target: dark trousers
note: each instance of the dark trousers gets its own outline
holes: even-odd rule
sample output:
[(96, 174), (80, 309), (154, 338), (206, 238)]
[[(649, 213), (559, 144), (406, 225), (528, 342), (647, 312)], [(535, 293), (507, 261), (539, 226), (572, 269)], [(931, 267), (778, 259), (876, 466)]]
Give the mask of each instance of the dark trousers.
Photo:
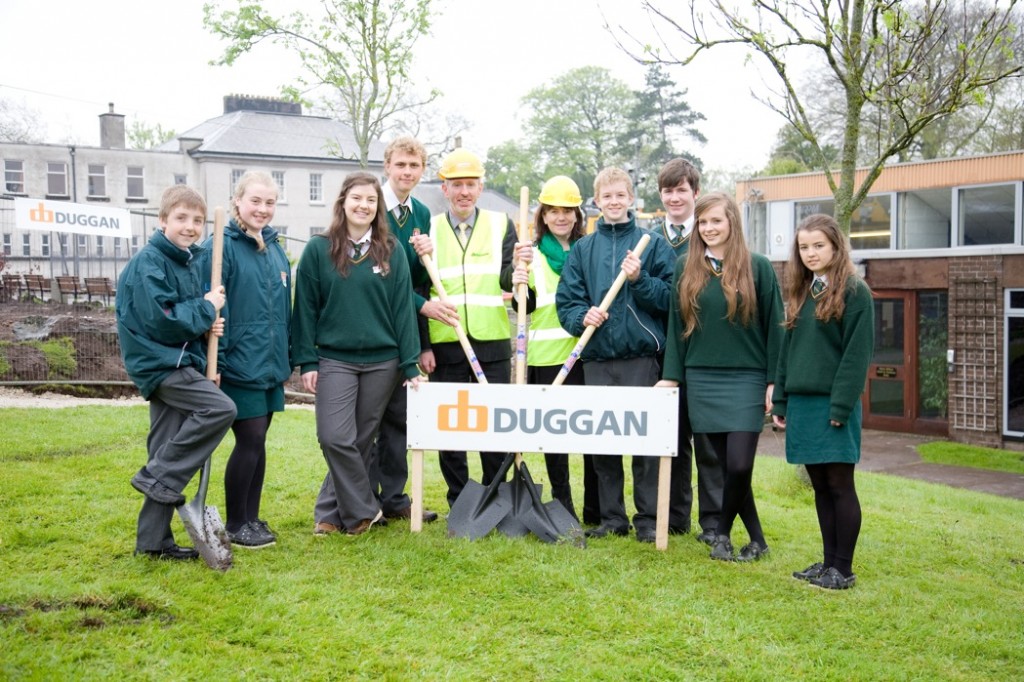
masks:
[(671, 476), (669, 524), (671, 529), (688, 531), (691, 527), (693, 492), (692, 480), (693, 460), (696, 459), (699, 525), (704, 530), (717, 529), (721, 512), (724, 481), (723, 473), (714, 450), (705, 434), (693, 434), (688, 415), (688, 406), (685, 386), (680, 386), (677, 456), (672, 461)]
[[(448, 488), (447, 497), (449, 507), (453, 504), (469, 480), (466, 451), (443, 451), (439, 452), (440, 469)], [(431, 376), (431, 380), (440, 383), (476, 383), (475, 373), (464, 358), (461, 362), (438, 364)], [(488, 383), (510, 383), (511, 367), (508, 359), (489, 362), (481, 362), (481, 366)], [(494, 480), (507, 453), (497, 452), (480, 452), (482, 471), (482, 482), (485, 486)]]
[[(189, 366), (174, 371), (160, 384), (149, 400), (150, 430), (147, 440), (148, 458), (146, 468), (150, 475), (176, 492), (181, 492), (218, 446), (237, 415), (235, 404), (211, 381)], [(170, 525), (174, 512), (174, 506), (157, 503), (146, 497), (138, 518), (136, 551), (148, 551), (166, 549), (175, 544)]]
[(385, 514), (390, 516), (411, 506), (411, 499), (405, 492), (408, 476), (407, 445), (407, 388), (401, 383), (397, 383), (386, 407), (374, 447), (376, 454), (370, 474), (371, 488), (376, 495)]
[[(584, 364), (585, 385), (608, 386), (653, 386), (658, 379), (660, 370), (655, 357), (643, 357), (623, 360), (591, 361)], [(629, 520), (626, 514), (623, 495), (624, 483), (622, 456), (612, 455), (600, 455), (593, 458), (598, 484), (601, 523), (616, 529), (629, 529)], [(633, 456), (632, 464), (634, 503), (636, 510), (632, 524), (639, 529), (653, 529), (656, 523), (657, 507), (658, 457)]]

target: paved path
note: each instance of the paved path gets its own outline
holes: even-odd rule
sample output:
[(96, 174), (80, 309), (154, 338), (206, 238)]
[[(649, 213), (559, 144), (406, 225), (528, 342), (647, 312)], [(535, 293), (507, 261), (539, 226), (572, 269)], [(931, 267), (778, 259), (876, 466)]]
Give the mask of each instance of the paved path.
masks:
[[(916, 435), (869, 430), (864, 430), (862, 434), (862, 458), (857, 470), (882, 473), (1024, 500), (1024, 475), (923, 462), (915, 449), (917, 445), (936, 439)], [(772, 456), (785, 457), (785, 432), (773, 432), (770, 427), (766, 427), (760, 438), (758, 452)]]

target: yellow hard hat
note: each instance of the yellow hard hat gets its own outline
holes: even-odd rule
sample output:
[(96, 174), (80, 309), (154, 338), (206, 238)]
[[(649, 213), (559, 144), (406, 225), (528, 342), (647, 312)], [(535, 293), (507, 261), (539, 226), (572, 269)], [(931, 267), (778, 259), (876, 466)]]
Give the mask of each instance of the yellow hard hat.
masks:
[(569, 176), (559, 175), (551, 178), (544, 183), (538, 199), (541, 204), (562, 207), (579, 207), (582, 203), (581, 193), (576, 183)]
[(460, 146), (448, 154), (442, 161), (438, 174), (441, 180), (457, 178), (480, 178), (484, 176), (484, 168), (478, 156)]

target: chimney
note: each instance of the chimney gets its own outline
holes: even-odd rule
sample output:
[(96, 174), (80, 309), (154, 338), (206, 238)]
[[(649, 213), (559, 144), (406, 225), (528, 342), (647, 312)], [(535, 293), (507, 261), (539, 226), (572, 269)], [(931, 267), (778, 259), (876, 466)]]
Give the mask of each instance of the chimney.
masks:
[(125, 115), (114, 113), (114, 103), (109, 103), (109, 112), (99, 115), (100, 121), (100, 147), (110, 149), (126, 149)]

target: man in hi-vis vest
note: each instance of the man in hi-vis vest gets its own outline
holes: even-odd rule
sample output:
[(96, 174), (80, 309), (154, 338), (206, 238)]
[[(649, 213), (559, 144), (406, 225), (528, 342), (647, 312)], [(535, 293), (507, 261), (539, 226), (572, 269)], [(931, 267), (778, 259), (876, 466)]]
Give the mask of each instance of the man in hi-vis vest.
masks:
[[(456, 305), (460, 322), (467, 335), (489, 383), (510, 383), (511, 342), (510, 323), (503, 293), (510, 290), (514, 261), (532, 262), (533, 251), (531, 242), (517, 243), (514, 223), (505, 213), (476, 208), (482, 192), (484, 169), (478, 156), (459, 147), (443, 159), (439, 173), (449, 209), (432, 217), (430, 235), (414, 236), (413, 243), (418, 255), (431, 254), (449, 300)], [(435, 363), (431, 381), (475, 383), (476, 379), (453, 327), (435, 319), (429, 319), (429, 340)], [(447, 502), (452, 505), (469, 479), (466, 452), (441, 450), (440, 467), (448, 487)], [(494, 479), (506, 453), (481, 452), (482, 483), (486, 485)], [(431, 285), (429, 299), (438, 300), (438, 292)]]

